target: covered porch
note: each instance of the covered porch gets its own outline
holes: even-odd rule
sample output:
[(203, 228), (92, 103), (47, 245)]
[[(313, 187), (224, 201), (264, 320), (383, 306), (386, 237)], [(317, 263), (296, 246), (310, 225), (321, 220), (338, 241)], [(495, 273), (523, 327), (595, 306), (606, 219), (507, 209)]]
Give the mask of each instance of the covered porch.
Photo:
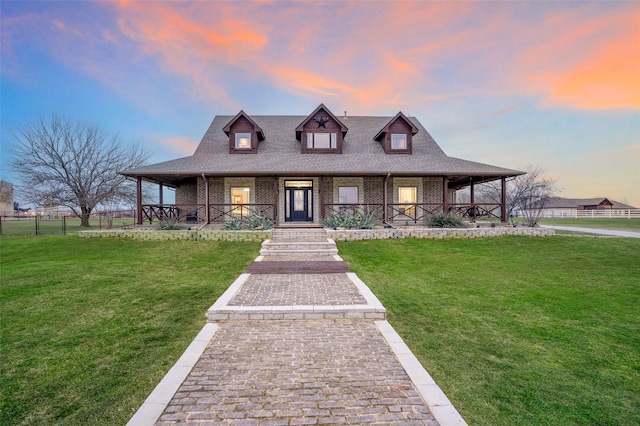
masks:
[[(257, 213), (278, 225), (293, 222), (319, 224), (327, 217), (334, 214), (353, 214), (366, 211), (375, 217), (379, 223), (391, 225), (425, 225), (431, 216), (439, 214), (452, 214), (473, 222), (480, 218), (492, 219), (507, 223), (506, 204), (506, 179), (511, 176), (459, 176), (455, 175), (425, 176), (413, 176), (371, 175), (366, 177), (358, 176), (278, 176), (226, 177), (202, 174), (198, 176), (173, 176), (169, 175), (137, 176), (137, 225), (150, 224), (165, 220), (197, 225), (222, 224), (230, 220), (246, 218), (252, 214)], [(501, 203), (478, 203), (475, 199), (475, 185), (496, 180), (501, 181)], [(428, 188), (420, 186), (420, 196), (401, 200), (398, 193), (400, 181), (419, 181), (427, 179), (433, 184)], [(340, 179), (347, 181), (360, 180), (360, 196), (355, 200), (339, 199), (335, 182)], [(142, 185), (143, 180), (158, 186), (158, 203), (144, 203)], [(164, 203), (163, 194), (166, 187), (178, 190), (188, 188), (196, 195), (186, 197), (177, 195), (174, 203)], [(469, 201), (456, 203), (456, 191), (469, 188)], [(232, 191), (243, 188), (233, 186), (236, 182), (241, 182), (251, 194), (244, 197)]]

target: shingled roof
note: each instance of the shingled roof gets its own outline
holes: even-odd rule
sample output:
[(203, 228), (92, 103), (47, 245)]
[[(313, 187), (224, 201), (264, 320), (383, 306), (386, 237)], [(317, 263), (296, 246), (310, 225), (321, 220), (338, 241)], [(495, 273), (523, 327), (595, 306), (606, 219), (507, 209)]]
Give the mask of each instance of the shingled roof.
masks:
[(549, 201), (547, 208), (581, 208), (587, 206), (597, 206), (602, 203), (611, 204), (611, 208), (616, 209), (634, 209), (634, 207), (605, 197), (601, 197), (581, 199), (575, 199), (556, 197), (552, 197)]
[(302, 154), (300, 143), (296, 138), (296, 128), (309, 116), (259, 115), (250, 117), (260, 128), (264, 136), (257, 154), (229, 154), (229, 140), (223, 129), (235, 116), (224, 115), (215, 117), (193, 155), (186, 157), (123, 171), (123, 175), (134, 177), (140, 176), (147, 180), (173, 185), (190, 176), (262, 176), (266, 175), (289, 176), (356, 176), (379, 175), (426, 176), (475, 176), (487, 179), (520, 175), (522, 172), (447, 156), (419, 121), (413, 117), (408, 117), (418, 130), (413, 137), (413, 153), (388, 155), (374, 138), (394, 117), (362, 116), (339, 117), (348, 129), (344, 137), (342, 154)]

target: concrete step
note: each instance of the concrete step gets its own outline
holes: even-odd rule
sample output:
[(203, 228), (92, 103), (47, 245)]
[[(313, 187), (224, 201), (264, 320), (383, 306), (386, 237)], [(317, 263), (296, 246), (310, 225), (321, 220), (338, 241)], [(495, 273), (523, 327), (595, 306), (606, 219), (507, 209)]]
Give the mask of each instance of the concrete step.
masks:
[(324, 241), (279, 241), (267, 240), (262, 243), (262, 248), (273, 250), (331, 250), (336, 249), (336, 245), (334, 241), (324, 239)]
[(268, 240), (263, 242), (260, 255), (299, 254), (337, 255), (338, 251), (335, 242), (331, 240), (326, 239), (322, 241), (278, 241)]
[(279, 241), (312, 241), (316, 242), (321, 241), (326, 241), (327, 235), (324, 228), (274, 228), (272, 231), (272, 240)]

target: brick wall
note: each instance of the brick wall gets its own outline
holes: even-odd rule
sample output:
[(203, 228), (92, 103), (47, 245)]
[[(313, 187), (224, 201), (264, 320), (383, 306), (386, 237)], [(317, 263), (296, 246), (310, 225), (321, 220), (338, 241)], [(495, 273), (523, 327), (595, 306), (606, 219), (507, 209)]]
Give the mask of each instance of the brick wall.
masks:
[(183, 184), (176, 188), (175, 195), (175, 200), (176, 204), (195, 204), (197, 201), (197, 187), (195, 183), (189, 183)]
[(439, 177), (424, 177), (423, 180), (423, 198), (425, 203), (443, 203), (443, 179)]
[(256, 204), (273, 204), (274, 202), (273, 186), (274, 178), (272, 177), (258, 177), (255, 179), (256, 193)]
[(366, 177), (363, 179), (364, 193), (363, 204), (382, 204), (384, 196), (384, 177)]

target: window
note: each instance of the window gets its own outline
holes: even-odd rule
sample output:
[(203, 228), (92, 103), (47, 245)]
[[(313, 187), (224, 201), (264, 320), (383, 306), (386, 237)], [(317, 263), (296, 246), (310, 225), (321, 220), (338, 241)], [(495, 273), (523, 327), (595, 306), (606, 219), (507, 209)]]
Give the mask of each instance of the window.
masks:
[(232, 207), (231, 214), (234, 216), (248, 216), (250, 208), (246, 205), (250, 204), (250, 188), (246, 187), (231, 187), (231, 197)]
[(400, 213), (410, 217), (415, 218), (416, 214), (416, 209), (415, 205), (417, 202), (417, 187), (399, 187), (398, 199), (400, 204)]
[(358, 204), (358, 187), (339, 187), (339, 204)]
[(391, 134), (391, 149), (396, 150), (406, 150), (407, 148), (407, 135), (405, 134)]
[(249, 133), (236, 133), (235, 136), (235, 148), (238, 149), (251, 149), (251, 134)]
[(312, 149), (336, 149), (337, 145), (337, 133), (316, 133), (308, 132), (307, 135), (307, 148)]

